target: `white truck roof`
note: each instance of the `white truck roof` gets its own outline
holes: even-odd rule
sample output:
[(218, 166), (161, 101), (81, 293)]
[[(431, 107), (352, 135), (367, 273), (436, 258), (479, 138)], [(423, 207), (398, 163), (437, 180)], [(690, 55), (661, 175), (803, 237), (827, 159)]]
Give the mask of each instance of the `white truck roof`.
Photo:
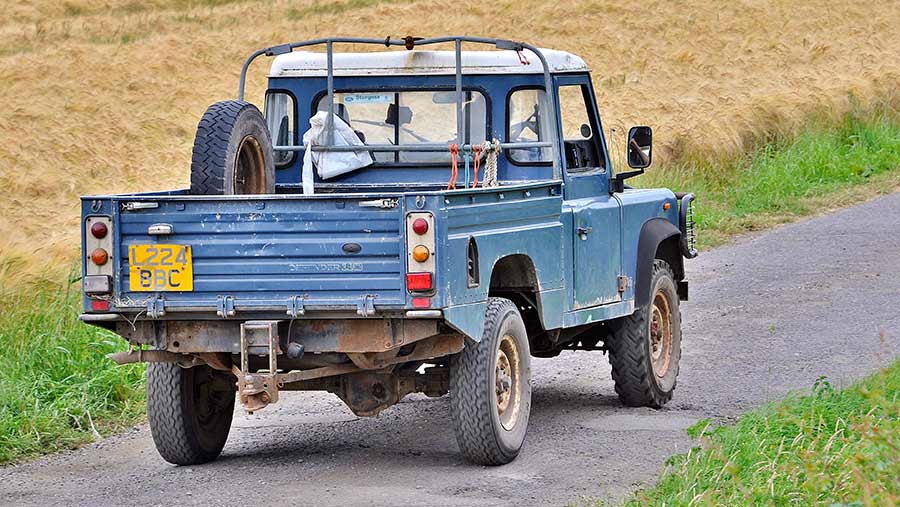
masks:
[[(333, 53), (334, 76), (385, 75), (455, 74), (455, 55), (453, 51), (396, 50), (392, 51), (360, 53)], [(541, 62), (534, 53), (525, 49), (521, 54), (529, 63), (524, 65), (515, 51), (509, 50), (491, 51), (462, 51), (462, 73), (467, 74), (538, 74), (543, 72)], [(269, 77), (298, 77), (325, 76), (327, 72), (326, 54), (304, 51), (298, 51), (277, 56), (271, 66)], [(564, 51), (541, 49), (552, 73), (588, 71), (588, 67), (580, 57)]]

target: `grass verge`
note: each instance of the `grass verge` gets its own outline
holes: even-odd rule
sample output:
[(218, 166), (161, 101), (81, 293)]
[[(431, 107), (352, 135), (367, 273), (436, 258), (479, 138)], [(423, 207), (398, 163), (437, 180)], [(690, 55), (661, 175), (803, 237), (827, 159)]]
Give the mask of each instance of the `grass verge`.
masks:
[(112, 333), (80, 323), (77, 319), (80, 291), (78, 284), (65, 284), (58, 288), (45, 287), (5, 294), (0, 301), (0, 464), (36, 455), (75, 447), (128, 426), (141, 419), (144, 409), (143, 367), (135, 365), (119, 367), (103, 356), (107, 353), (125, 349), (125, 343)]
[(892, 192), (900, 188), (900, 111), (895, 96), (864, 109), (855, 106), (837, 122), (812, 118), (807, 129), (796, 134), (769, 141), (742, 157), (719, 158), (696, 154), (685, 155), (673, 164), (649, 171), (637, 179), (636, 185), (644, 187), (659, 186), (694, 192), (697, 196), (696, 211), (702, 247), (715, 246), (740, 233), (763, 229), (801, 217), (841, 207), (879, 194)]
[(825, 378), (820, 378), (809, 395), (793, 395), (744, 415), (735, 425), (714, 428), (703, 420), (688, 431), (702, 442), (702, 447), (670, 459), (668, 472), (654, 488), (639, 492), (625, 504), (630, 507), (640, 506), (771, 505), (777, 506), (810, 505), (849, 506), (900, 505), (900, 361), (844, 390), (835, 390)]

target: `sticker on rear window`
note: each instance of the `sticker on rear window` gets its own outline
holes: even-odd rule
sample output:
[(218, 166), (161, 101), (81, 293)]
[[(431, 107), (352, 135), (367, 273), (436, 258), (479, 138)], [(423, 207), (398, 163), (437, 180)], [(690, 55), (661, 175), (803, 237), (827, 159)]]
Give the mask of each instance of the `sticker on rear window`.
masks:
[(360, 93), (358, 94), (348, 94), (343, 97), (343, 102), (346, 104), (361, 104), (384, 103), (389, 103), (393, 102), (393, 96), (389, 94)]

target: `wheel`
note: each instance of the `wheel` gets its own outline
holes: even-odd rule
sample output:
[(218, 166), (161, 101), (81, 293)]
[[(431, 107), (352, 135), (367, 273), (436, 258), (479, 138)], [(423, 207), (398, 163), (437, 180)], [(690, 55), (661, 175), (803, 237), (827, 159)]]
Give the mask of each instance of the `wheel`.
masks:
[(650, 284), (650, 304), (635, 311), (632, 315), (619, 319), (612, 324), (612, 337), (608, 345), (610, 362), (616, 391), (623, 403), (630, 406), (645, 406), (659, 408), (671, 399), (676, 383), (681, 353), (681, 316), (673, 271), (665, 261), (656, 259), (654, 263)]
[(147, 371), (147, 413), (153, 439), (159, 454), (168, 462), (178, 465), (191, 465), (213, 461), (221, 452), (229, 433), (235, 401), (234, 391), (222, 389), (218, 386), (212, 369), (207, 366), (183, 368), (174, 363), (149, 363)]
[(209, 107), (198, 124), (193, 148), (191, 166), (191, 194), (199, 195), (271, 194), (275, 192), (275, 171), (271, 137), (263, 116), (255, 106), (247, 102), (230, 100), (216, 103)]
[(482, 341), (475, 343), (468, 343), (464, 349), (450, 358), (451, 415), (458, 444), (465, 457), (472, 462), (481, 465), (501, 465), (511, 462), (518, 454), (525, 439), (531, 404), (530, 365), (530, 352), (525, 326), (517, 308), (512, 301), (501, 298), (489, 298)]

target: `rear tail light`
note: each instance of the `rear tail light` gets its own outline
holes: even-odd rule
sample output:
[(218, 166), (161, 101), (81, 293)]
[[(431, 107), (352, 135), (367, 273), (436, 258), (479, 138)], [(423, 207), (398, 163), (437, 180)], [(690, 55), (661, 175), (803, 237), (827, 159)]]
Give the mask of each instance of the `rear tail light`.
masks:
[(109, 257), (108, 253), (105, 249), (101, 248), (97, 248), (92, 251), (90, 257), (91, 261), (98, 266), (104, 266), (108, 261)]
[(430, 256), (430, 252), (428, 248), (423, 245), (417, 245), (413, 250), (413, 257), (417, 262), (422, 263), (428, 260)]
[(407, 290), (412, 291), (427, 291), (433, 289), (433, 278), (432, 273), (408, 273), (406, 277)]
[(92, 236), (98, 239), (102, 239), (106, 237), (108, 233), (108, 228), (106, 224), (102, 222), (96, 222), (91, 225), (90, 230)]
[[(88, 297), (99, 296), (106, 296), (112, 294), (113, 280), (113, 260), (112, 256), (114, 252), (112, 241), (113, 234), (111, 216), (92, 215), (85, 218), (83, 229), (83, 253), (85, 257), (82, 290)], [(86, 304), (85, 311), (108, 311), (109, 303), (105, 301), (94, 300)]]
[[(434, 225), (434, 217), (430, 212), (418, 211), (409, 213), (406, 218), (407, 258), (407, 276), (406, 280), (407, 290), (412, 293), (431, 292), (435, 289), (434, 276), (436, 269), (436, 259)], [(416, 308), (430, 307), (430, 298), (422, 298), (423, 294), (416, 294), (409, 303)]]
[(419, 235), (424, 235), (429, 229), (429, 225), (427, 220), (423, 218), (416, 218), (412, 223), (412, 228), (415, 233)]

